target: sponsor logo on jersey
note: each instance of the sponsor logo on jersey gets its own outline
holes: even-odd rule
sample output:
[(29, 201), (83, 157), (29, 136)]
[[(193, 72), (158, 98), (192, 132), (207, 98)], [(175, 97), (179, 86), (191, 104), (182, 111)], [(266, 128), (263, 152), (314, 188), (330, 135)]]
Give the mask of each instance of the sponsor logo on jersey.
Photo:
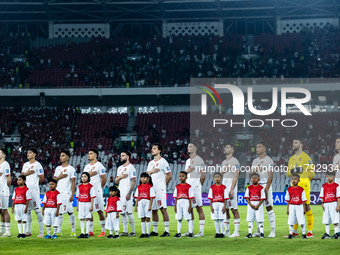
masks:
[(156, 163), (156, 168), (159, 164), (160, 163)]
[(90, 197), (86, 194), (80, 194), (78, 198), (83, 199), (89, 198)]

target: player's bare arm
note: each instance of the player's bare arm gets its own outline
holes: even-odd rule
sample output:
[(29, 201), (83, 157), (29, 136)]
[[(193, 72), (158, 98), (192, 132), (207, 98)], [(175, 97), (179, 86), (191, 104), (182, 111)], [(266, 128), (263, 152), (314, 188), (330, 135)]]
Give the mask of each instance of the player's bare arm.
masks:
[(11, 177), (9, 174), (7, 177), (7, 186), (10, 187), (11, 183)]
[(153, 198), (150, 198), (150, 201), (148, 211), (151, 211), (152, 209)]
[(136, 198), (135, 205), (135, 212), (137, 212), (138, 204), (138, 198)]
[(200, 172), (201, 174), (200, 182), (203, 187), (203, 183), (204, 184), (206, 178), (206, 174), (204, 170), (203, 172), (201, 168)]
[(251, 203), (249, 198), (246, 198), (247, 202), (251, 208), (252, 207), (254, 210), (255, 208), (255, 206)]
[(289, 215), (289, 202), (287, 202), (287, 215)]
[(122, 173), (122, 174), (116, 177), (115, 179), (115, 183), (118, 184), (119, 184), (120, 180), (121, 180), (128, 177), (128, 174)]
[(77, 199), (77, 204), (76, 209), (78, 213), (79, 210), (79, 201)]
[(321, 199), (321, 205), (324, 212), (325, 210), (323, 199)]
[(233, 199), (233, 191), (235, 187), (239, 177), (239, 172), (237, 171), (234, 172), (234, 177), (232, 183), (229, 194), (229, 198), (232, 199)]
[(307, 210), (307, 204), (305, 203), (303, 203), (304, 207), (304, 214), (306, 214)]
[(92, 168), (89, 172), (90, 176), (91, 177), (95, 176), (97, 173), (97, 171), (92, 171)]
[(22, 172), (20, 173), (23, 175), (28, 176), (33, 174), (36, 172), (33, 170), (28, 170), (26, 173)]
[(94, 211), (93, 210), (93, 208), (94, 198), (91, 198), (91, 201), (90, 212)]
[(57, 218), (59, 216), (60, 204), (59, 205), (58, 203), (57, 208), (55, 215)]
[(136, 183), (136, 179), (135, 178), (131, 180), (131, 184), (130, 189), (127, 195), (126, 194), (126, 199), (128, 202), (131, 198), (131, 195), (135, 187)]
[(214, 210), (212, 204), (213, 203), (211, 199), (210, 201), (210, 209), (213, 214), (214, 212)]
[(175, 213), (177, 213), (177, 199), (175, 199), (175, 203), (174, 208)]
[(192, 201), (193, 200), (189, 199), (189, 203), (188, 212), (191, 213), (192, 209)]
[(39, 175), (39, 184), (43, 184), (45, 180), (44, 177), (44, 175)]
[(101, 187), (103, 188), (105, 186), (107, 179), (106, 174), (105, 174), (101, 176)]
[(166, 174), (166, 185), (168, 185), (172, 178), (172, 176), (171, 172), (170, 172)]
[(222, 210), (223, 215), (226, 211), (226, 206), (227, 200), (224, 200), (224, 208), (223, 206)]
[(75, 178), (72, 178), (71, 181), (71, 191), (72, 193), (70, 198), (70, 202), (73, 202), (74, 198), (75, 190), (76, 187), (75, 182)]
[(13, 201), (12, 210), (12, 214), (14, 214), (15, 203)]
[(42, 213), (43, 217), (44, 216), (45, 206), (45, 204), (43, 204)]
[(150, 175), (156, 173), (157, 173), (161, 170), (158, 168), (153, 167), (151, 170), (151, 171), (148, 172)]
[(265, 191), (265, 195), (267, 199), (268, 196), (268, 191), (272, 183), (273, 179), (273, 173), (272, 171), (268, 171), (268, 178), (266, 187), (264, 191)]
[(29, 205), (29, 201), (26, 201), (26, 206), (24, 212), (25, 213), (27, 213)]
[(337, 199), (337, 204), (336, 211), (339, 212), (340, 212), (340, 198)]
[(259, 200), (261, 201), (257, 204), (259, 205), (254, 206), (254, 210), (258, 210), (261, 205), (264, 201), (265, 200)]
[(63, 172), (58, 175), (60, 176), (54, 176), (53, 179), (55, 179), (56, 181), (60, 181), (59, 180), (67, 177), (68, 175), (63, 173)]
[(119, 213), (116, 213), (116, 218), (119, 218)]

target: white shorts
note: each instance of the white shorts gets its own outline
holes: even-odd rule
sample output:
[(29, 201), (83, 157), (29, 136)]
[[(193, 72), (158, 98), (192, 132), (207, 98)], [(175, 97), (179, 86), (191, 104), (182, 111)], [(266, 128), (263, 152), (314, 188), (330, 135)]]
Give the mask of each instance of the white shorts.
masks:
[(122, 206), (122, 210), (121, 214), (129, 213), (129, 214), (133, 212), (133, 196), (131, 196), (130, 200), (127, 201), (126, 198), (126, 193), (125, 195), (121, 195), (120, 199)]
[(177, 212), (175, 218), (177, 220), (182, 220), (184, 218), (186, 220), (190, 220), (191, 218), (191, 213), (188, 212), (189, 206), (189, 200), (187, 199), (178, 199), (177, 202)]
[(145, 218), (143, 217), (150, 218), (151, 218), (152, 214), (152, 210), (148, 211), (150, 203), (150, 200), (146, 199), (141, 199), (143, 200), (138, 201), (138, 217), (141, 218)]
[(58, 226), (58, 217), (55, 216), (55, 214), (57, 210), (57, 208), (45, 208), (44, 215), (43, 223), (46, 225), (51, 226)]
[[(236, 210), (238, 209), (237, 194), (237, 183), (235, 187), (234, 186), (233, 195), (233, 199), (230, 199), (230, 197), (227, 201), (227, 205), (226, 208), (228, 209), (232, 209)], [(231, 186), (227, 187), (226, 188), (228, 193), (228, 197), (229, 195)]]
[[(266, 199), (263, 203), (264, 206), (266, 207), (273, 206), (273, 199), (272, 186), (272, 184), (268, 190), (268, 195)], [(263, 184), (259, 184), (265, 189), (267, 185), (267, 183)]]
[(111, 231), (119, 231), (119, 218), (116, 218), (118, 212), (109, 212), (111, 213), (107, 213), (106, 223), (105, 224), (105, 228)]
[(201, 188), (199, 187), (197, 188), (193, 188), (194, 199), (193, 197), (192, 202), (192, 208), (198, 207), (202, 207), (202, 195)]
[(67, 194), (61, 194), (61, 197), (62, 203), (60, 207), (59, 213), (61, 214), (70, 213), (70, 214), (73, 213), (73, 206), (71, 201), (70, 203), (70, 199), (71, 195)]
[(166, 190), (155, 190), (156, 197), (153, 199), (152, 210), (158, 210), (162, 208), (166, 209), (167, 207), (166, 199), (167, 197)]
[(15, 221), (25, 221), (26, 223), (27, 219), (27, 214), (24, 213), (24, 211), (26, 207), (26, 205), (24, 204), (15, 204)]
[(79, 203), (78, 214), (78, 219), (90, 219), (92, 216), (92, 212), (90, 211), (91, 203), (92, 202), (77, 202)]
[(32, 210), (39, 209), (40, 207), (41, 202), (40, 197), (40, 193), (37, 191), (33, 192), (32, 190), (31, 195), (31, 201), (30, 199), (28, 210)]
[(288, 221), (288, 225), (293, 225), (297, 223), (297, 221), (299, 225), (305, 224), (304, 206), (303, 204), (299, 205), (289, 204), (289, 212)]
[(212, 206), (214, 210), (214, 213), (211, 213), (211, 219), (214, 220), (222, 220), (226, 219), (226, 213), (223, 213), (222, 210), (224, 206), (224, 203), (220, 202), (216, 202), (212, 203)]
[(9, 200), (9, 196), (0, 195), (0, 209), (7, 210), (8, 208)]
[(339, 222), (339, 214), (340, 213), (336, 212), (337, 202), (331, 202), (327, 203), (324, 203), (324, 207), (325, 209), (323, 212), (323, 218), (322, 223), (325, 224), (338, 224)]
[[(258, 222), (264, 222), (264, 217), (263, 204), (265, 203), (262, 203), (258, 210), (254, 210), (248, 203), (247, 208), (247, 217), (246, 221), (251, 222), (255, 221), (256, 220)], [(260, 201), (250, 201), (252, 204), (256, 206), (259, 202)]]
[(96, 191), (98, 192), (95, 192), (96, 197), (94, 198), (93, 211), (93, 212), (104, 211), (104, 203), (103, 194), (104, 193)]

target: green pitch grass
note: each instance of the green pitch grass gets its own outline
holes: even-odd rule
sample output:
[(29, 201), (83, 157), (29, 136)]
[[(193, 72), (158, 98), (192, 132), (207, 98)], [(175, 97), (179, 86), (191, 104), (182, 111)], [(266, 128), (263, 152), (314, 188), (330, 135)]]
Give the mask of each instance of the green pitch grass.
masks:
[[(37, 238), (38, 232), (38, 225), (35, 214), (33, 211), (32, 236), (25, 239), (16, 239), (18, 233), (17, 224), (14, 220), (14, 216), (12, 214), (11, 229), (12, 238), (0, 238), (0, 254), (61, 254), (65, 255), (70, 254), (94, 254), (98, 255), (111, 254), (220, 254), (228, 253), (233, 254), (294, 254), (303, 252), (305, 254), (320, 254), (326, 252), (330, 254), (339, 252), (340, 240), (328, 239), (330, 240), (320, 240), (325, 231), (322, 221), (322, 210), (321, 206), (311, 206), (314, 216), (314, 238), (303, 240), (301, 236), (301, 230), (299, 227), (299, 237), (292, 240), (282, 237), (288, 233), (286, 206), (274, 206), (274, 210), (276, 215), (276, 238), (267, 238), (270, 231), (267, 215), (265, 212), (265, 239), (256, 238), (248, 239), (243, 238), (247, 235), (246, 206), (240, 206), (239, 209), (241, 217), (240, 234), (240, 238), (232, 238), (214, 239), (215, 233), (214, 222), (210, 218), (210, 214), (209, 207), (204, 207), (204, 211), (206, 216), (205, 233), (205, 237), (190, 239), (186, 237), (179, 239), (174, 239), (173, 237), (177, 231), (177, 223), (173, 207), (168, 207), (170, 219), (170, 231), (171, 237), (153, 237), (146, 239), (139, 239), (138, 237), (141, 233), (140, 220), (134, 212), (137, 237), (121, 237), (118, 239), (110, 239), (94, 237), (87, 239), (79, 239), (69, 236), (71, 232), (68, 214), (64, 216), (62, 236), (57, 239), (47, 239)], [(94, 230), (96, 237), (100, 232), (100, 227), (97, 213), (94, 215)], [(199, 225), (197, 214), (195, 211), (194, 233), (198, 233)], [(161, 219), (159, 226), (159, 233), (162, 234), (164, 230), (164, 226)], [(183, 221), (181, 233), (187, 232), (187, 224)], [(80, 233), (80, 226), (78, 218), (76, 230), (78, 236)], [(231, 220), (231, 233), (233, 230), (233, 217)], [(333, 226), (331, 226), (331, 235), (333, 232)]]

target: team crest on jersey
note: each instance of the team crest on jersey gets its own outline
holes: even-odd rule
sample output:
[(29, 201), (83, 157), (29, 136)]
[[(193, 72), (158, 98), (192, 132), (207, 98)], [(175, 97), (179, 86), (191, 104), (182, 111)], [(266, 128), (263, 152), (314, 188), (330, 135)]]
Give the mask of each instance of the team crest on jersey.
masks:
[(261, 161), (260, 164), (262, 165), (264, 162), (265, 161)]
[(124, 171), (128, 170), (126, 169), (128, 168), (124, 168)]
[(299, 161), (303, 160), (301, 159), (303, 158), (299, 158)]
[(63, 169), (65, 170), (62, 172), (66, 173), (67, 171), (67, 169)]
[(159, 164), (160, 163), (156, 163), (156, 168)]
[(5, 172), (7, 174), (11, 173), (10, 172), (9, 169), (6, 169)]
[(29, 167), (32, 169), (35, 167), (33, 166)]

